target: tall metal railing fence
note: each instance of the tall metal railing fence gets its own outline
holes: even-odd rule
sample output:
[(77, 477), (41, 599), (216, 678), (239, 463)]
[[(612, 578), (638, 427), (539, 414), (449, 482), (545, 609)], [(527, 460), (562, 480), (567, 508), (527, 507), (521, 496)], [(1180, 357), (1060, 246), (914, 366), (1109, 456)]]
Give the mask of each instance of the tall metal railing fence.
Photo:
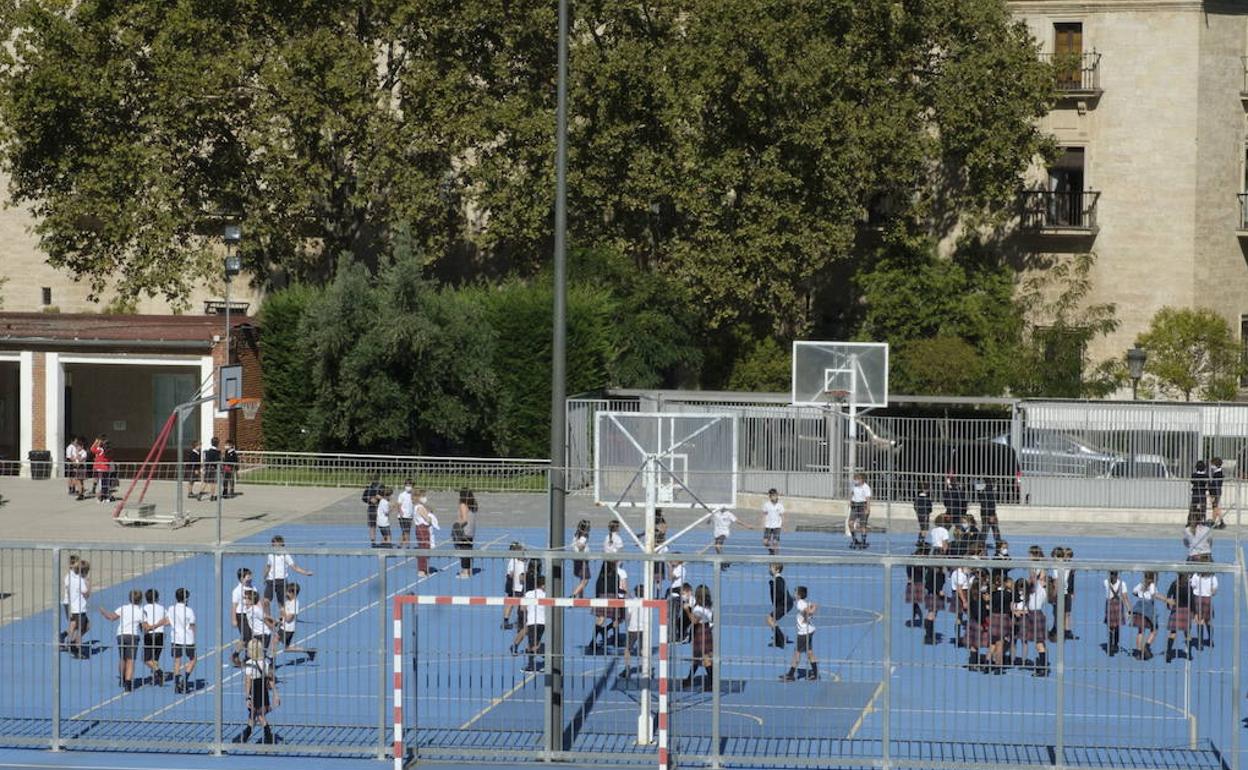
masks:
[[(1186, 510), (1192, 497), (1189, 479), (1197, 460), (1223, 459), (1225, 480), (1248, 477), (1248, 404), (1209, 404), (1077, 401), (1019, 401), (1000, 416), (976, 418), (903, 417), (861, 414), (851, 437), (845, 408), (820, 409), (788, 406), (783, 395), (754, 394), (725, 400), (724, 394), (701, 395), (694, 392), (657, 391), (651, 396), (570, 399), (567, 408), (570, 468), (569, 488), (592, 486), (594, 418), (601, 411), (717, 412), (735, 415), (739, 421), (739, 491), (761, 494), (774, 487), (793, 497), (844, 498), (853, 470), (866, 474), (878, 499), (909, 500), (920, 481), (928, 481), (936, 492), (951, 473), (968, 489), (976, 479), (992, 479), (1001, 503), (1046, 507)], [(854, 468), (848, 467), (853, 443)]]
[[(688, 583), (708, 590), (716, 619), (704, 649), (711, 666), (696, 669), (683, 624), (673, 625), (669, 728), (673, 760), (684, 766), (743, 765), (958, 768), (1020, 766), (1239, 768), (1244, 571), (1242, 563), (989, 561), (882, 556), (625, 555), (622, 562), (636, 585), (644, 562), (685, 559)], [(0, 746), (387, 757), (391, 744), (393, 662), (391, 600), (400, 593), (496, 597), (512, 557), (548, 576), (562, 568), (567, 592), (576, 584), (566, 552), (474, 550), (471, 579), (453, 580), (462, 553), (292, 548), (287, 551), (311, 576), (298, 576), (300, 608), (292, 652), (273, 644), (279, 700), (269, 717), (279, 743), (239, 742), (246, 717), (245, 671), (229, 664), (236, 632), (230, 622), (230, 596), (239, 568), (250, 568), (262, 594), (266, 548), (230, 545), (219, 548), (2, 545), (0, 554), (0, 642)], [(661, 692), (656, 672), (642, 683), (644, 650), (634, 646), (625, 678), (624, 636), (597, 635), (591, 610), (563, 610), (564, 650), (540, 649), (531, 661), (495, 608), (448, 605), (407, 609), (402, 653), (405, 750), (410, 758), (472, 761), (553, 759), (636, 764), (654, 762), (655, 744), (637, 742), (641, 686)], [(990, 658), (990, 635), (959, 647), (962, 630), (943, 602), (913, 611), (906, 585), (916, 566), (1027, 578), (1030, 570), (1074, 570), (1078, 589), (1073, 604), (1046, 604), (1044, 624), (1063, 629), (1069, 610), (1071, 635), (1037, 636), (1048, 645), (1043, 662), (1035, 643), (1006, 642), (1000, 659)], [(1150, 659), (1132, 657), (1136, 634), (1123, 627), (1118, 656), (1108, 656), (1103, 578), (1113, 569), (1132, 587), (1146, 570), (1159, 572), (1159, 590), (1198, 571), (1220, 577), (1215, 645), (1188, 648), (1180, 631), (1177, 657), (1164, 658), (1166, 608), (1156, 610), (1161, 630)], [(178, 588), (188, 589), (197, 621), (198, 663), (182, 693), (137, 662), (132, 691), (119, 684), (114, 625), (96, 607), (121, 608), (130, 589), (156, 589), (167, 606)], [(790, 592), (804, 585), (815, 612), (817, 676), (803, 655), (788, 682), (795, 614), (780, 617), (780, 629), (791, 639), (782, 650), (770, 646), (768, 564), (781, 564)], [(90, 624), (78, 658), (62, 647), (62, 582), (71, 553), (90, 562)], [(542, 717), (552, 696), (563, 702), (562, 721), (547, 725)], [(935, 615), (931, 645), (920, 618), (928, 607)], [(562, 674), (563, 692), (550, 692), (552, 668)], [(421, 555), (431, 558), (428, 578), (416, 572)], [(596, 574), (604, 554), (586, 554)], [(170, 650), (164, 649), (158, 666), (170, 671)]]

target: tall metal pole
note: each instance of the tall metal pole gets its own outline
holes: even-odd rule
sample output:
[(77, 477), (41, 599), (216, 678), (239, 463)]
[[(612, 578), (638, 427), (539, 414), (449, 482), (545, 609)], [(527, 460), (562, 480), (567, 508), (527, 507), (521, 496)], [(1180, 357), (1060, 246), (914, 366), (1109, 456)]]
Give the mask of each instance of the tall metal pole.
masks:
[[(552, 550), (562, 549), (565, 545), (566, 377), (566, 184), (568, 13), (568, 0), (558, 0), (556, 145), (556, 174), (553, 275), (553, 325), (552, 352), (550, 493), (548, 547)], [(546, 734), (548, 751), (563, 751), (562, 695), (563, 691), (562, 670), (564, 662), (563, 614), (561, 608), (551, 608), (550, 651), (545, 696), (547, 715)], [(554, 596), (563, 596), (563, 559), (552, 562), (549, 593)]]

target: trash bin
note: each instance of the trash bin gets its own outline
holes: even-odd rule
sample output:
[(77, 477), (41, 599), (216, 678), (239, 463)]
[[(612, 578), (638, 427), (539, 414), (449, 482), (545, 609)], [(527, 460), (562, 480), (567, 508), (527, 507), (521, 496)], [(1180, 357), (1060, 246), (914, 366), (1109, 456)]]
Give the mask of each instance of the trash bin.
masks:
[(31, 479), (43, 480), (50, 478), (52, 469), (52, 453), (48, 450), (33, 450), (28, 453), (28, 458), (31, 465)]

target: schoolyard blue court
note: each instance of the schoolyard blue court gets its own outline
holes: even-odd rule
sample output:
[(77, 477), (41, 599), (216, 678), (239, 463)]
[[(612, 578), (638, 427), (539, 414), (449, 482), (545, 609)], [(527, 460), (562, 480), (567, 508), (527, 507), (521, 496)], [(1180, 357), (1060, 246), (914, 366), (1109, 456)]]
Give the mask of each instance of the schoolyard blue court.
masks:
[[(672, 752), (677, 763), (697, 766), (713, 755), (732, 766), (836, 766), (880, 760), (886, 717), (892, 760), (935, 765), (1231, 768), (1238, 725), (1232, 719), (1234, 586), (1225, 574), (1215, 604), (1215, 645), (1164, 663), (1164, 617), (1150, 662), (1133, 658), (1134, 629), (1122, 629), (1122, 654), (1107, 656), (1100, 573), (1078, 572), (1072, 627), (1078, 639), (1064, 642), (1064, 687), (1015, 666), (999, 677), (967, 670), (967, 651), (955, 645), (953, 616), (942, 612), (936, 621), (941, 643), (926, 647), (903, 598), (904, 570), (894, 569), (887, 586), (879, 566), (794, 564), (784, 568), (789, 590), (804, 584), (820, 608), (815, 618), (819, 679), (811, 681), (803, 658), (795, 682), (781, 682), (793, 650), (768, 647), (768, 572), (764, 564), (737, 564), (719, 572), (695, 558), (710, 533), (697, 530), (676, 547), (690, 559), (690, 582), (713, 587), (719, 634), (719, 706), (702, 687), (705, 670), (671, 693)], [(288, 766), (284, 751), (316, 756), (317, 767), (376, 767), (390, 742), (390, 596), (407, 592), (495, 596), (502, 592), (505, 559), (476, 558), (471, 579), (459, 581), (457, 552), (431, 557), (429, 577), (417, 577), (415, 558), (393, 549), (379, 556), (301, 555), (300, 547), (358, 544), (360, 527), (288, 525), (247, 540), (259, 546), (281, 533), (299, 563), (316, 574), (296, 579), (303, 588), (296, 641), (318, 654), (280, 653), (276, 660), (282, 702), (271, 715), (280, 744), (233, 744), (245, 718), (242, 677), (225, 650), (215, 650), (217, 593), (228, 595), (240, 565), (256, 571), (255, 585), (263, 591), (263, 555), (225, 553), (219, 585), (212, 556), (95, 550), (100, 568), (128, 576), (92, 596), (91, 656), (79, 661), (55, 650), (51, 609), (0, 626), (0, 675), (9, 694), (0, 696), (0, 743), (18, 750), (0, 753), (0, 767), (52, 766), (179, 767)], [(410, 613), (404, 641), (406, 750), (424, 762), (520, 761), (542, 748), (545, 674), (525, 671), (526, 655), (513, 655), (497, 608), (438, 607)], [(626, 679), (621, 647), (593, 648), (593, 620), (588, 611), (567, 610), (563, 738), (574, 755), (596, 763), (652, 764), (655, 747), (636, 742), (640, 686), (635, 671)], [(117, 684), (113, 626), (98, 615), (95, 606), (118, 607), (130, 587), (159, 589), (167, 604), (176, 587), (189, 587), (198, 617), (199, 655), (192, 692), (182, 695), (148, 680), (125, 695)], [(1178, 540), (1012, 537), (1016, 555), (1029, 545), (1073, 547), (1077, 557), (1134, 561), (1182, 560)], [(839, 533), (785, 532), (781, 555), (851, 554)], [(481, 529), (476, 544), (498, 558), (514, 539), (539, 548), (546, 541), (541, 529)], [(60, 663), (60, 738), (75, 751), (53, 753), (28, 750), (51, 742), (53, 655)], [(730, 539), (727, 554), (761, 554), (757, 532), (739, 531)], [(905, 553), (913, 534), (873, 535), (872, 549)], [(218, 668), (222, 686), (221, 733), (227, 757), (197, 756), (215, 744)], [(677, 644), (672, 651), (672, 675), (678, 684), (690, 670), (690, 646)], [(1214, 551), (1219, 563), (1235, 561), (1234, 545), (1220, 541)], [(883, 664), (886, 618), (891, 638), (891, 667)], [(634, 583), (642, 570), (623, 559)], [(791, 615), (780, 624), (793, 637)], [(235, 637), (225, 617), (224, 641)], [(576, 584), (567, 569), (565, 594)], [(1174, 575), (1158, 576), (1163, 591)]]

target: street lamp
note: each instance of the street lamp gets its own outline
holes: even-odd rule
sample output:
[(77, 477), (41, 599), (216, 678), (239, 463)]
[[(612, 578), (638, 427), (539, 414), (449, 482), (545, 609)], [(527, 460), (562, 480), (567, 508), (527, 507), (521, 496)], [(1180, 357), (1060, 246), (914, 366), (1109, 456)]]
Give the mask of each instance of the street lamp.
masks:
[(1129, 374), (1132, 381), (1132, 400), (1138, 399), (1138, 385), (1143, 375), (1147, 356), (1147, 352), (1136, 345), (1126, 353)]
[(241, 272), (241, 257), (234, 251), (241, 240), (241, 226), (237, 224), (226, 224), (223, 229), (222, 235), (227, 251), (224, 261), (225, 301), (225, 364), (229, 365), (231, 361), (230, 332), (230, 289), (232, 278)]

